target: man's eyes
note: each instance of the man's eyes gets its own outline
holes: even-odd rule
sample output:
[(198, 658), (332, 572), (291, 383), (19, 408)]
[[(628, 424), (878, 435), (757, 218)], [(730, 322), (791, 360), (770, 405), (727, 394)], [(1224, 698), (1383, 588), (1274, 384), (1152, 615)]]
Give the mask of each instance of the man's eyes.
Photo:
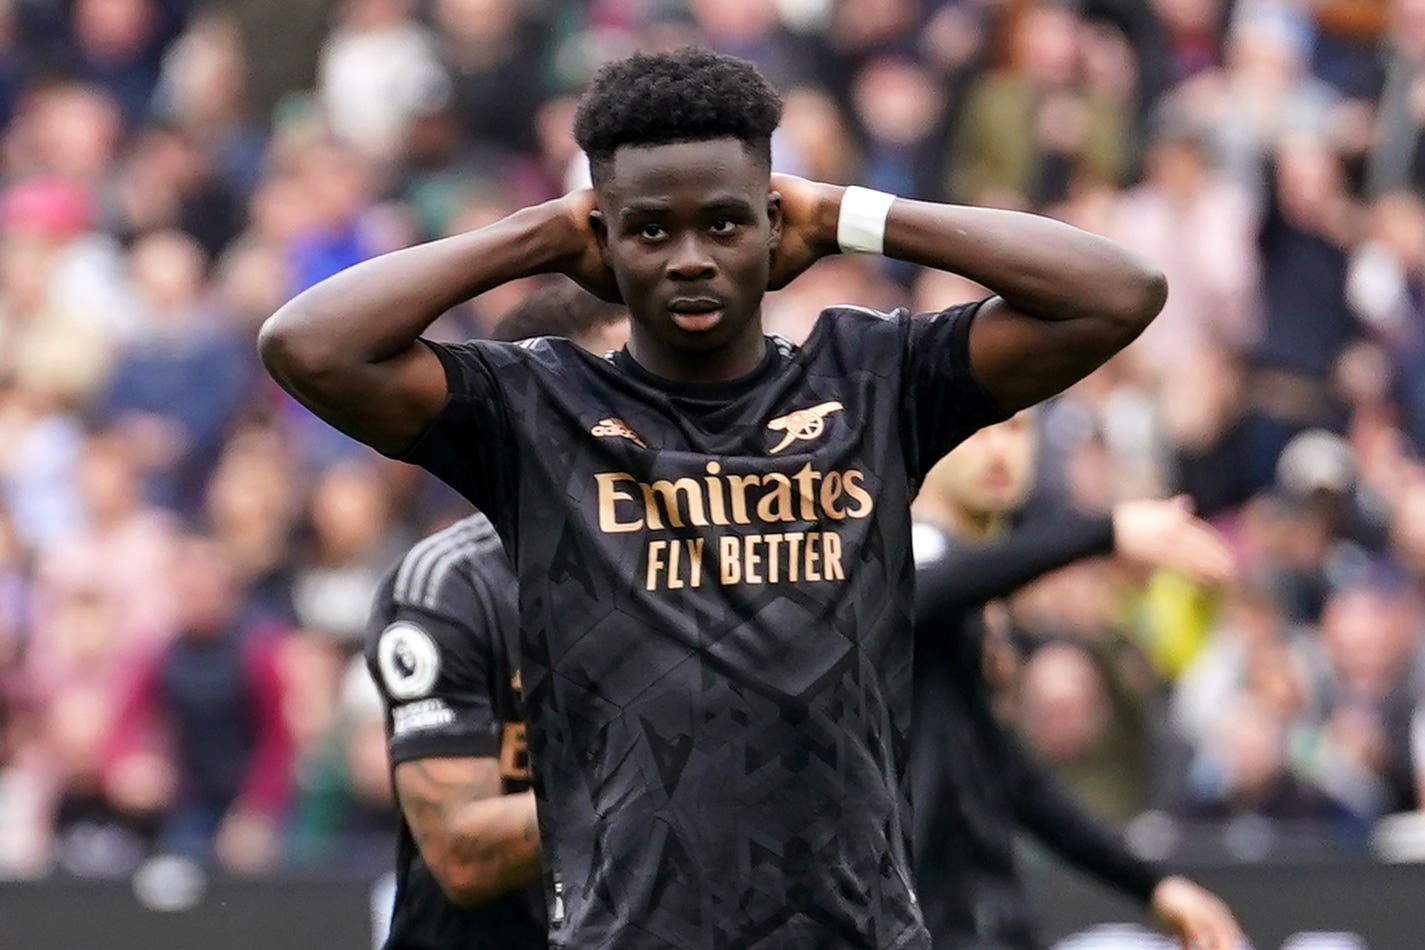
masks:
[[(741, 223), (733, 217), (724, 216), (711, 220), (708, 225), (709, 232), (715, 236), (726, 237), (735, 233)], [(664, 240), (669, 236), (669, 231), (662, 225), (650, 222), (637, 226), (636, 235), (642, 240), (652, 242)]]

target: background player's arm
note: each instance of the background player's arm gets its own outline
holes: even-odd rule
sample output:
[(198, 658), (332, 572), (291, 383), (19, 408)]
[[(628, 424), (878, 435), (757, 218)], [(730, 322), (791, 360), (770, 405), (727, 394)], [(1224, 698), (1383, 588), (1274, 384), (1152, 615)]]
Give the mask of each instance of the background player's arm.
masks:
[(485, 757), (420, 758), (398, 764), (394, 772), (397, 797), (421, 856), (448, 898), (463, 907), (482, 903), (534, 883), (541, 873), (541, 855), (533, 791), (502, 795), (499, 760)]
[(263, 326), (258, 340), (261, 357), (270, 374), (297, 399), (334, 427), (386, 453), (398, 454), (412, 445), (441, 412), (447, 397), (446, 375), (436, 356), (417, 339), (433, 321), (455, 305), (506, 282), (536, 273), (562, 271), (578, 277), (587, 287), (611, 286), (586, 223), (591, 196), (580, 195), (527, 208), (477, 230), (394, 252), (360, 263), (306, 290), (277, 311)]
[(958, 622), (963, 613), (1009, 594), (1049, 572), (1091, 555), (1111, 553), (1113, 546), (1113, 520), (1107, 516), (1091, 516), (1068, 509), (1045, 519), (1032, 521), (982, 543), (950, 545), (943, 555), (916, 568), (916, 617), (918, 626), (939, 627), (949, 618)]
[(1233, 558), (1224, 538), (1207, 523), (1193, 516), (1186, 497), (1166, 500), (1140, 500), (1117, 503), (1110, 516), (1092, 516), (1070, 510), (1016, 527), (1008, 533), (979, 544), (952, 545), (946, 555), (917, 568), (916, 625), (930, 628), (991, 600), (1001, 598), (1049, 572), (1091, 555), (1112, 553), (1139, 564), (1176, 570), (1199, 583), (1214, 585), (1229, 581), (1234, 569)]
[(1165, 927), (1181, 938), (1187, 947), (1205, 950), (1237, 950), (1244, 938), (1230, 908), (1214, 894), (1189, 879), (1167, 872), (1134, 856), (1114, 835), (1094, 818), (1012, 737), (1004, 734), (1005, 762), (1011, 778), (1004, 786), (1012, 791), (1015, 820), (1068, 862), (1147, 904)]
[[(883, 239), (886, 256), (963, 275), (984, 285), (997, 295), (979, 309), (970, 332), (970, 360), (976, 379), (1007, 413), (1037, 403), (1083, 378), (1134, 339), (1155, 317), (1166, 300), (1167, 282), (1160, 271), (1116, 243), (1045, 217), (1017, 212), (942, 204), (898, 198), (890, 208)], [(815, 256), (837, 252), (836, 223), (843, 189), (778, 174), (772, 183), (780, 194), (785, 222), (779, 260), (774, 262), (772, 285), (782, 283), (806, 268)]]

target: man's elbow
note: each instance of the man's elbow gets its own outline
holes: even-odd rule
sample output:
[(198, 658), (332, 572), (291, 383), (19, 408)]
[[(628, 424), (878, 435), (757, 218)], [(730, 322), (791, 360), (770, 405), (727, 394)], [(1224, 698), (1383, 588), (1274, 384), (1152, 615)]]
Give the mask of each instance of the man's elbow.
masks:
[(1166, 302), (1168, 294), (1167, 278), (1161, 269), (1140, 259), (1129, 261), (1126, 271), (1106, 309), (1124, 336), (1122, 343), (1126, 345), (1139, 335), (1158, 315)]
[(267, 318), (259, 329), (257, 344), (259, 358), (269, 373), (286, 387), (295, 382), (313, 382), (332, 369), (335, 350), (330, 344), (316, 338), (314, 334), (303, 330), (304, 318), (289, 305)]

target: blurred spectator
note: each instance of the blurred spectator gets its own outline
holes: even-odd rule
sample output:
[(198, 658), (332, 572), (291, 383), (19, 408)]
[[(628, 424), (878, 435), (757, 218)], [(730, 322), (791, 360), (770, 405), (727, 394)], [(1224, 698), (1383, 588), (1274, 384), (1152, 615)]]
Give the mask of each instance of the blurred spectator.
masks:
[(337, 138), (376, 162), (395, 158), (415, 116), (439, 103), (450, 94), (437, 62), (434, 36), (414, 17), (414, 0), (346, 0), (341, 4), (339, 21), (322, 52), (317, 89), (330, 127)]
[(207, 527), (226, 555), (254, 613), (292, 625), (296, 620), (292, 599), (294, 569), (291, 557), (302, 503), (295, 463), (275, 432), (253, 424), (235, 434), (217, 464), (208, 486), (204, 511)]
[(1363, 825), (1384, 814), (1417, 807), (1414, 776), (1410, 760), (1410, 723), (1420, 685), (1416, 665), (1410, 661), (1419, 648), (1419, 616), (1402, 591), (1382, 586), (1355, 586), (1334, 593), (1322, 612), (1319, 647), (1312, 673), (1316, 704), (1302, 752), (1303, 767), (1344, 812), (1359, 820)]
[(15, 181), (38, 175), (57, 175), (71, 180), (83, 188), (92, 189), (100, 184), (114, 162), (123, 129), (122, 113), (110, 90), (69, 79), (39, 83), (26, 91), (7, 130), (3, 144), (4, 170)]
[[(707, 45), (714, 49), (752, 61), (780, 88), (785, 88), (807, 78), (807, 65), (803, 61), (801, 51), (804, 47), (793, 42), (783, 26), (775, 0), (688, 0), (687, 6)], [(876, 3), (860, 3), (859, 7), (874, 7)]]
[(969, 91), (961, 126), (958, 130), (948, 189), (953, 198), (971, 203), (1025, 209), (1057, 200), (1066, 194), (1070, 182), (1082, 175), (1098, 181), (1117, 183), (1128, 167), (1132, 104), (1083, 80), (1078, 17), (1067, 4), (1037, 3), (1019, 18), (1013, 33), (1011, 65), (980, 80)]
[(348, 652), (359, 651), (369, 611), (370, 592), (408, 540), (393, 530), (390, 489), (373, 465), (353, 462), (330, 468), (319, 478), (311, 493), (309, 546), (298, 565), (291, 592), (301, 627), (332, 639)]
[(134, 449), (149, 480), (150, 496), (188, 514), (196, 509), (241, 397), (257, 373), (251, 347), (235, 338), (216, 321), (204, 298), (206, 262), (202, 248), (191, 238), (177, 231), (163, 231), (144, 236), (130, 251), (130, 269), (146, 320), (141, 330), (120, 350), (109, 382), (96, 407), (100, 419), (123, 436)]
[(1121, 729), (1121, 709), (1116, 709), (1101, 668), (1083, 647), (1069, 642), (1054, 642), (1035, 650), (1024, 664), (1020, 684), (1019, 723), (1032, 748), (1065, 780), (1082, 800), (1102, 816), (1123, 823), (1147, 805), (1147, 774), (1139, 771), (1145, 750), (1128, 747), (1137, 743)]
[(337, 718), (325, 749), (304, 778), (293, 820), (293, 849), (296, 860), (350, 859), (353, 849), (380, 849), (382, 859), (389, 854), (389, 837), (398, 819), (391, 781), (380, 698), (360, 657), (351, 660), (341, 678)]
[(174, 24), (165, 22), (165, 9), (155, 0), (76, 0), (71, 6), (70, 33), (65, 50), (64, 65), (76, 75), (109, 89), (115, 96), (128, 122), (135, 123), (146, 117), (158, 76), (163, 45), (170, 38)]
[(130, 144), (127, 157), (117, 174), (112, 193), (115, 230), (131, 239), (155, 230), (177, 228), (196, 238), (209, 256), (218, 253), (239, 231), (241, 211), (235, 192), (216, 176), (209, 150), (185, 130), (155, 126), (144, 130)]
[(1125, 192), (1114, 212), (1108, 235), (1140, 251), (1165, 270), (1172, 291), (1162, 313), (1126, 353), (1149, 379), (1166, 374), (1167, 367), (1200, 359), (1203, 348), (1212, 343), (1240, 351), (1255, 340), (1259, 330), (1258, 277), (1253, 245), (1256, 226), (1255, 211), (1248, 192), (1216, 171), (1206, 138), (1209, 132), (1175, 109), (1160, 110), (1144, 157), (1144, 182)]
[(1297, 822), (1328, 819), (1334, 811), (1321, 793), (1289, 770), (1287, 756), (1287, 719), (1245, 695), (1221, 709), (1210, 734), (1186, 773), (1187, 793), (1178, 810), (1187, 818), (1222, 820), (1250, 816)]
[(226, 868), (243, 872), (261, 871), (273, 861), (279, 847), (277, 835), (287, 805), (291, 780), (291, 742), (283, 714), (282, 685), (274, 653), (281, 630), (251, 619), (222, 547), (208, 537), (191, 536), (184, 538), (174, 572), (182, 610), (176, 638), (136, 671), (120, 707), (106, 757), (113, 782), (120, 782), (153, 747), (155, 731), (166, 735), (175, 775), (174, 798), (164, 817), (160, 846), (204, 859), (215, 858)]
[(1262, 162), (1283, 136), (1322, 137), (1327, 134), (1339, 96), (1332, 88), (1308, 74), (1310, 31), (1303, 12), (1295, 5), (1279, 0), (1244, 0), (1235, 6), (1227, 39), (1225, 63), (1219, 68), (1201, 72), (1175, 89), (1171, 95), (1202, 129), (1210, 129), (1217, 160), (1230, 176), (1255, 192), (1263, 186)]
[(87, 399), (106, 370), (112, 347), (135, 329), (138, 310), (131, 294), (118, 243), (95, 229), (92, 197), (73, 180), (47, 175), (23, 181), (0, 193), (0, 272), (5, 278), (6, 293), (0, 304), (0, 335), (8, 343), (0, 352), (3, 369), (28, 388), (44, 391), (68, 402)]
[(1312, 63), (1312, 73), (1327, 82), (1346, 96), (1368, 100), (1378, 98), (1384, 80), (1378, 48), (1386, 27), (1389, 6), (1400, 6), (1387, 0), (1327, 0), (1313, 7), (1312, 16), (1315, 27)]
[(774, 138), (774, 151), (778, 153), (778, 167), (788, 172), (817, 180), (849, 184), (853, 183), (859, 160), (850, 132), (834, 101), (825, 93), (813, 87), (797, 87), (785, 95), (783, 120)]
[(1387, 59), (1385, 84), (1377, 112), (1376, 139), (1369, 170), (1369, 186), (1373, 194), (1409, 189), (1418, 193), (1425, 188), (1425, 151), (1420, 148), (1425, 126), (1425, 70), (1425, 0), (1397, 0), (1391, 6), (1386, 44)]
[(62, 411), (53, 396), (0, 382), (0, 498), (22, 544), (34, 550), (77, 529), (82, 517), (72, 473), (83, 443), (83, 432), (76, 419)]
[(1160, 24), (1162, 39), (1170, 66), (1170, 82), (1179, 83), (1220, 64), (1222, 56), (1222, 40), (1225, 25), (1224, 20), (1230, 4), (1222, 0), (1152, 0), (1151, 6)]
[(1360, 234), (1360, 210), (1347, 192), (1340, 160), (1329, 144), (1317, 137), (1285, 140), (1274, 152), (1267, 210), (1258, 239), (1263, 266), (1264, 320), (1261, 336), (1251, 355), (1255, 371), (1248, 386), (1250, 411), (1245, 423), (1242, 465), (1253, 490), (1269, 484), (1278, 454), (1295, 434), (1315, 425), (1339, 430), (1343, 422), (1340, 407), (1325, 384), (1350, 340), (1361, 332), (1345, 298), (1348, 249)]
[(881, 57), (869, 62), (858, 71), (852, 83), (851, 93), (858, 124), (865, 132), (865, 154), (859, 180), (867, 186), (897, 194), (919, 196), (927, 176), (925, 169), (927, 137), (931, 134), (945, 104), (933, 73), (909, 58)]
[(51, 845), (57, 865), (71, 875), (119, 878), (135, 871), (157, 841), (163, 810), (172, 795), (173, 775), (168, 763), (161, 757), (137, 753), (110, 775), (104, 775), (104, 745), (112, 719), (115, 696), (91, 689), (71, 688), (56, 693), (44, 713), (44, 752), (53, 758), (51, 767), (57, 786), (52, 819), (54, 840)]
[(1197, 746), (1211, 742), (1223, 711), (1239, 696), (1250, 695), (1262, 713), (1274, 715), (1283, 722), (1289, 722), (1304, 711), (1307, 699), (1305, 661), (1293, 647), (1284, 615), (1271, 590), (1261, 585), (1237, 592), (1225, 606), (1213, 636), (1179, 678), (1173, 699), (1173, 723), (1180, 735)]
[[(261, 133), (248, 116), (247, 88), (250, 68), (238, 24), (229, 13), (211, 9), (194, 17), (185, 32), (174, 42), (164, 57), (162, 76), (155, 103), (156, 112), (195, 142), (204, 143), (218, 179), (241, 195), (249, 193), (260, 177), (265, 143)], [(205, 244), (213, 255), (221, 249)]]
[(1389, 384), (1399, 402), (1404, 428), (1416, 446), (1425, 445), (1425, 203), (1416, 194), (1400, 191), (1380, 195), (1368, 209), (1364, 239), (1354, 249), (1348, 271), (1346, 298), (1355, 315), (1386, 348), (1394, 378)]
[(75, 477), (83, 520), (77, 531), (53, 540), (39, 553), (35, 657), (42, 656), (44, 634), (63, 593), (76, 587), (98, 586), (114, 598), (116, 613), (108, 630), (118, 643), (152, 642), (173, 632), (180, 598), (172, 579), (177, 524), (172, 512), (144, 503), (140, 466), (133, 447), (113, 431), (89, 436), (76, 466)]
[(529, 154), (538, 150), (531, 118), (535, 116), (547, 95), (544, 46), (549, 36), (548, 25), (539, 20), (538, 5), (523, 4), (510, 0), (433, 0), (433, 18), (440, 31), (439, 58), (448, 76), (445, 95), (452, 97), (465, 138), (479, 143), (485, 150)]
[(290, 292), (302, 290), (368, 257), (395, 248), (370, 228), (373, 221), (369, 216), (374, 190), (373, 167), (363, 156), (335, 142), (316, 141), (298, 145), (292, 159), (293, 187), (301, 190), (303, 198), (299, 208), (306, 216), (298, 219), (289, 247), (295, 280)]

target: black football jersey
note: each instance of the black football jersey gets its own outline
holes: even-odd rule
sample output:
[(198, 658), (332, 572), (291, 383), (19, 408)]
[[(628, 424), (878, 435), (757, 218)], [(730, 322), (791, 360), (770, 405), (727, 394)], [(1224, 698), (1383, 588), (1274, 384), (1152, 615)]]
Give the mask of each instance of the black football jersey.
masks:
[[(530, 788), (516, 656), (517, 618), (514, 574), (493, 528), (484, 517), (475, 514), (420, 542), (386, 575), (378, 589), (366, 651), (366, 662), (385, 702), (391, 764), (428, 757), (498, 757), (504, 794), (513, 794)], [(402, 819), (398, 841), (395, 904), (387, 950), (532, 950), (546, 946), (543, 896), (537, 886), (467, 909), (448, 901), (425, 863), (406, 823)]]
[(968, 372), (966, 337), (974, 305), (925, 316), (836, 307), (823, 313), (803, 347), (770, 337), (762, 367), (731, 384), (690, 385), (654, 378), (622, 351), (602, 360), (560, 339), (432, 346), (447, 372), (449, 401), (440, 418), (404, 458), (431, 469), (490, 515), (514, 560), (519, 580), (522, 677), (541, 833), (549, 866), (550, 945), (574, 948), (919, 948), (927, 939), (910, 880), (905, 769), (910, 712), (912, 583), (909, 501), (929, 466), (968, 434), (1001, 416)]

